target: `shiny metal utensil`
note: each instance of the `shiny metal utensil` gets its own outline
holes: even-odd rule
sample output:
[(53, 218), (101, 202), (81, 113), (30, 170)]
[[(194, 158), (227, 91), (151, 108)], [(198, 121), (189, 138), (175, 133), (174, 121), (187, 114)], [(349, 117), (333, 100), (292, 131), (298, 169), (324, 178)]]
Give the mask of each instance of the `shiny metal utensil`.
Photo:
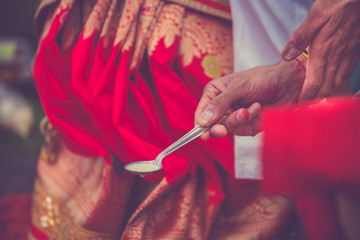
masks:
[(124, 167), (126, 170), (135, 174), (144, 175), (154, 173), (158, 171), (162, 168), (162, 162), (163, 158), (181, 147), (195, 139), (200, 136), (204, 133), (209, 130), (211, 126), (205, 127), (201, 127), (198, 125), (182, 137), (175, 142), (160, 153), (155, 159), (156, 160), (148, 161), (139, 161), (127, 164)]

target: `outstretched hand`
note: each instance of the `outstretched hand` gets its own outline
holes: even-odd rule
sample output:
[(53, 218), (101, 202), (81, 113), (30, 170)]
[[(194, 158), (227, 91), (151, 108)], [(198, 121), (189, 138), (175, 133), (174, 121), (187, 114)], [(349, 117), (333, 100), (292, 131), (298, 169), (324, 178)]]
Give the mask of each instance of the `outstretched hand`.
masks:
[(216, 123), (210, 130), (210, 133), (205, 133), (200, 137), (204, 140), (208, 139), (211, 133), (211, 137), (222, 137), (233, 131), (234, 135), (249, 136), (257, 134), (261, 129), (259, 114), (261, 110), (261, 105), (280, 103), (290, 103), (299, 95), (305, 76), (305, 70), (296, 62), (289, 63), (283, 62), (275, 66), (262, 66), (253, 68), (246, 71), (235, 73), (210, 81), (206, 86), (195, 113), (195, 124), (199, 124), (202, 126), (207, 126)]
[(307, 69), (305, 82), (299, 100), (305, 100), (315, 98), (321, 98), (334, 95), (340, 95), (348, 92), (350, 88), (350, 77), (360, 56), (360, 0), (315, 0), (310, 10), (308, 15), (304, 21), (294, 32), (290, 37), (282, 52), (283, 60), (290, 61), (294, 59), (298, 56), (309, 46), (309, 58), (307, 64)]

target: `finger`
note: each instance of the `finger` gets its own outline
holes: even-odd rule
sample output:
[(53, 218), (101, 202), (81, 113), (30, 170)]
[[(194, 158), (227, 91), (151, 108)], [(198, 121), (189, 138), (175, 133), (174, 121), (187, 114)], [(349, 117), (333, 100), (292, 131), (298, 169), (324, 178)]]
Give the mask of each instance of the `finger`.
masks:
[(208, 131), (206, 132), (200, 136), (200, 139), (206, 141), (210, 138), (210, 132)]
[(213, 80), (207, 84), (204, 89), (201, 98), (195, 111), (194, 118), (195, 125), (198, 125), (199, 123), (199, 119), (201, 115), (209, 104), (211, 103), (212, 99), (216, 97), (220, 92), (215, 86), (216, 84), (216, 80)]
[[(195, 111), (194, 118), (194, 124), (195, 126), (199, 124), (198, 120), (206, 108), (210, 103), (213, 98), (218, 94), (218, 92), (214, 86), (213, 82), (217, 80), (213, 80), (205, 86), (202, 96)], [(207, 132), (206, 132), (200, 136), (200, 140), (201, 139), (205, 141), (209, 139), (210, 138), (210, 134), (208, 130)]]
[[(201, 139), (203, 140), (207, 140), (211, 137), (217, 138), (222, 137), (226, 135), (227, 135), (226, 129), (223, 128), (225, 127), (221, 124), (214, 124), (209, 130), (200, 136)], [(227, 118), (230, 113), (227, 114), (222, 116), (220, 120), (217, 122), (222, 122), (223, 120)], [(211, 133), (211, 130), (212, 132), (214, 128), (215, 130), (215, 132), (219, 132), (219, 136), (218, 137), (216, 133), (214, 137)]]
[(208, 126), (217, 121), (226, 113), (231, 106), (236, 100), (235, 96), (234, 95), (229, 88), (227, 88), (221, 93), (211, 100), (211, 101), (207, 106), (198, 119), (198, 121), (199, 125), (204, 126)]
[(243, 124), (243, 127), (237, 128), (233, 130), (233, 132), (235, 135), (242, 136), (253, 136), (257, 133), (259, 132), (259, 128), (260, 118), (259, 118), (261, 110), (261, 105), (258, 103), (254, 103), (247, 109), (249, 113), (249, 117), (247, 121)]
[[(318, 91), (324, 83), (324, 79), (325, 73), (327, 67), (328, 61), (327, 53), (319, 42), (315, 40), (311, 45), (309, 51), (309, 57), (307, 63), (306, 77), (299, 97), (299, 102), (306, 100), (311, 99), (315, 97)], [(333, 81), (333, 78), (327, 80), (327, 84), (331, 86)]]
[(233, 130), (233, 134), (239, 136), (255, 136), (259, 131), (260, 133), (259, 121), (260, 123), (260, 119), (261, 118), (257, 117), (252, 120), (252, 121), (247, 124), (243, 124), (245, 125), (241, 127)]
[[(211, 137), (213, 137), (210, 130), (215, 129), (216, 132), (220, 132), (219, 133), (220, 136), (215, 136), (215, 138), (222, 137), (226, 135), (227, 135), (226, 129), (225, 128), (225, 133), (223, 128), (223, 125), (219, 124), (214, 124), (209, 130), (200, 136), (201, 139), (203, 140), (207, 140)], [(229, 110), (228, 112), (224, 114), (218, 122), (222, 122), (224, 118), (225, 119), (231, 114)], [(224, 133), (220, 133), (222, 132), (224, 132)]]
[(211, 128), (210, 132), (210, 136), (214, 138), (220, 138), (225, 136), (229, 133), (228, 132), (225, 126), (221, 124), (216, 124)]
[[(229, 132), (233, 132), (235, 135), (244, 136), (254, 135), (254, 132), (252, 127), (252, 123), (255, 118), (257, 118), (261, 110), (261, 105), (258, 103), (254, 103), (247, 109), (240, 109), (231, 114), (221, 122), (226, 131), (225, 135), (229, 133)], [(211, 131), (211, 136), (219, 137), (224, 136), (224, 134), (223, 129), (219, 128), (216, 129), (212, 128)]]
[(283, 49), (281, 53), (282, 58), (286, 61), (292, 61), (304, 51), (311, 42), (314, 37), (315, 37), (317, 33), (328, 20), (328, 18), (320, 16), (322, 13), (321, 8), (321, 4), (319, 7), (315, 1), (309, 12), (307, 16), (303, 22), (292, 34), (289, 38)]
[(239, 125), (247, 121), (249, 117), (249, 113), (246, 109), (242, 108), (241, 108), (219, 121), (219, 124), (216, 124), (210, 129), (211, 137), (218, 138), (226, 136), (226, 135)]

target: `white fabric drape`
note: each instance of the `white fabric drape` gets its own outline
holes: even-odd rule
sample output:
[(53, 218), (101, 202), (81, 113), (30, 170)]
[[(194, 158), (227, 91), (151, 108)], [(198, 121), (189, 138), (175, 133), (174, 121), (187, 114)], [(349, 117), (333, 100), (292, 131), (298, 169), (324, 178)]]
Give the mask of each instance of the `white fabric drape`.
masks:
[[(237, 72), (261, 65), (273, 65), (278, 63), (281, 59), (280, 53), (286, 42), (292, 33), (302, 22), (305, 18), (312, 4), (313, 0), (230, 0), (233, 22), (234, 56), (234, 71)], [(259, 151), (261, 135), (253, 137), (235, 137), (235, 175), (238, 178), (257, 179), (261, 178), (261, 167), (259, 161)]]

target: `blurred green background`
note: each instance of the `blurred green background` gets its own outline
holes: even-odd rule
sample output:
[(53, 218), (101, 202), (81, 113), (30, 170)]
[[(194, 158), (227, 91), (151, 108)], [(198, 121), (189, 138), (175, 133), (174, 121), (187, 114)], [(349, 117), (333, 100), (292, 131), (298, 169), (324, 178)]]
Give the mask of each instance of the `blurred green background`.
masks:
[[(39, 99), (37, 95), (32, 77), (32, 63), (36, 48), (37, 39), (34, 34), (33, 21), (38, 0), (12, 0), (2, 2), (0, 10), (0, 85), (3, 91), (0, 94), (0, 126), (0, 163), (14, 163), (22, 161), (34, 161), (37, 159), (43, 138), (39, 130), (39, 123), (44, 115)], [(28, 114), (31, 110), (32, 121), (27, 128), (26, 134), (19, 134), (15, 128), (25, 128), (22, 123), (27, 121), (21, 119), (24, 109)], [(16, 104), (10, 104), (10, 100), (15, 100)]]

